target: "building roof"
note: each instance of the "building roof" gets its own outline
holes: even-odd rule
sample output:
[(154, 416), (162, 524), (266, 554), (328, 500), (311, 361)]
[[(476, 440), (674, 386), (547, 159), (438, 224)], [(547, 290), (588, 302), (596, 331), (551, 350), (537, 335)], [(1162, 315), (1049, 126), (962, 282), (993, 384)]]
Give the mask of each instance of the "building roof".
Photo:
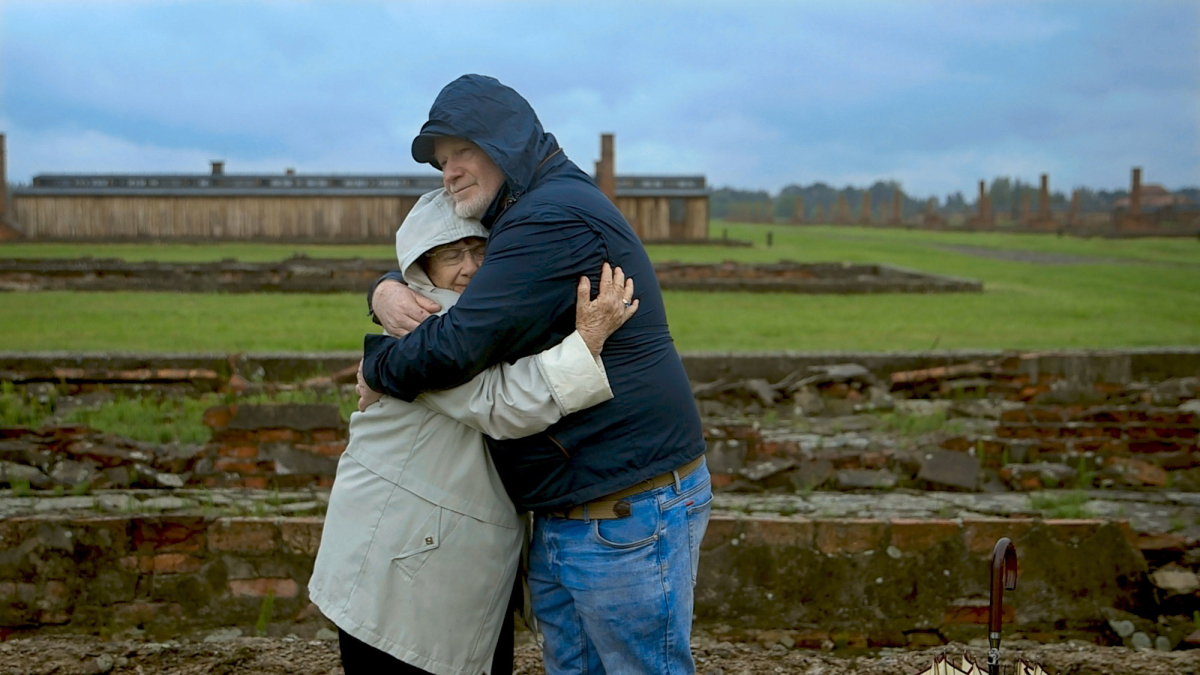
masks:
[(415, 176), (351, 174), (334, 175), (244, 174), (222, 174), (44, 174), (34, 177), (32, 186), (16, 189), (15, 194), (66, 196), (70, 195), (105, 196), (329, 196), (420, 196), (443, 185), (440, 176), (432, 175)]
[[(1190, 204), (1190, 200), (1185, 196), (1173, 194), (1160, 185), (1156, 184), (1143, 184), (1141, 190), (1140, 207), (1144, 209), (1152, 209)], [(1124, 209), (1130, 208), (1131, 198), (1127, 196), (1116, 200), (1113, 204), (1113, 208)]]
[[(441, 177), (436, 175), (323, 174), (42, 174), (34, 177), (32, 185), (14, 189), (13, 195), (78, 196), (395, 196), (417, 197), (442, 186)], [(694, 197), (708, 195), (704, 176), (639, 176), (616, 176), (617, 197)]]

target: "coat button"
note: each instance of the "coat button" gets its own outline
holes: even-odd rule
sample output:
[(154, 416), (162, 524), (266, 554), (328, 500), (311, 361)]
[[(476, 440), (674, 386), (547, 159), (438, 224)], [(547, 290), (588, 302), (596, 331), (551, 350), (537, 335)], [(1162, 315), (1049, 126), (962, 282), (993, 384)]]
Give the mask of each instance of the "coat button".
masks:
[(434, 541), (433, 537), (429, 536), (428, 535), (425, 539), (425, 544), (427, 545), (431, 545), (435, 542)]

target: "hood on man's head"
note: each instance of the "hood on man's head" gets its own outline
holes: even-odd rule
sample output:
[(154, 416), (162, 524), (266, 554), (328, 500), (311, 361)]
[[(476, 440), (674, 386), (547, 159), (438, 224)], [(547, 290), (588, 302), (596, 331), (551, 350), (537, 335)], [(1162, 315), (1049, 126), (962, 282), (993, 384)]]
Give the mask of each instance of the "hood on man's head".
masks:
[(441, 169), (433, 155), (433, 142), (436, 137), (453, 136), (464, 138), (480, 146), (504, 173), (510, 190), (517, 196), (526, 192), (540, 163), (560, 148), (552, 134), (545, 132), (530, 104), (517, 92), (494, 78), (470, 73), (457, 79), (442, 89), (430, 109), (429, 118), (412, 144), (412, 153), (415, 160)]
[(487, 238), (488, 232), (478, 220), (462, 218), (456, 215), (444, 189), (440, 188), (422, 196), (406, 216), (396, 235), (396, 246), (397, 258), (404, 280), (411, 286), (424, 290), (433, 289), (433, 284), (419, 263), (420, 257), (433, 248), (469, 237)]

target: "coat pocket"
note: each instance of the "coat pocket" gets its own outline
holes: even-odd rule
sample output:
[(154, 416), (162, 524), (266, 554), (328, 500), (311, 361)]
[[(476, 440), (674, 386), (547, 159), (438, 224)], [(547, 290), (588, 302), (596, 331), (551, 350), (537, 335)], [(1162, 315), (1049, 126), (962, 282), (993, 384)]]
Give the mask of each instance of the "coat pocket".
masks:
[(410, 579), (414, 578), (440, 544), (443, 536), (443, 528), (444, 508), (401, 489), (396, 491), (406, 496), (409, 521), (415, 525), (412, 529), (404, 528), (411, 533), (404, 544), (393, 557), (393, 561), (406, 575)]

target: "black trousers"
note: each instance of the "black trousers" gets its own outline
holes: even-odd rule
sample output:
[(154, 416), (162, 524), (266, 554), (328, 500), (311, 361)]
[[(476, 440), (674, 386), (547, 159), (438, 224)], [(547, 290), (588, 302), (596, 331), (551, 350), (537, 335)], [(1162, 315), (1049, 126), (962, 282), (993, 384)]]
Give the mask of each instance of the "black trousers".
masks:
[[(339, 645), (341, 658), (346, 675), (379, 675), (383, 674), (418, 675), (428, 672), (399, 660), (389, 654), (355, 638), (339, 628)], [(492, 665), (492, 675), (512, 675), (514, 666), (514, 619), (513, 608), (510, 604), (503, 623)]]

